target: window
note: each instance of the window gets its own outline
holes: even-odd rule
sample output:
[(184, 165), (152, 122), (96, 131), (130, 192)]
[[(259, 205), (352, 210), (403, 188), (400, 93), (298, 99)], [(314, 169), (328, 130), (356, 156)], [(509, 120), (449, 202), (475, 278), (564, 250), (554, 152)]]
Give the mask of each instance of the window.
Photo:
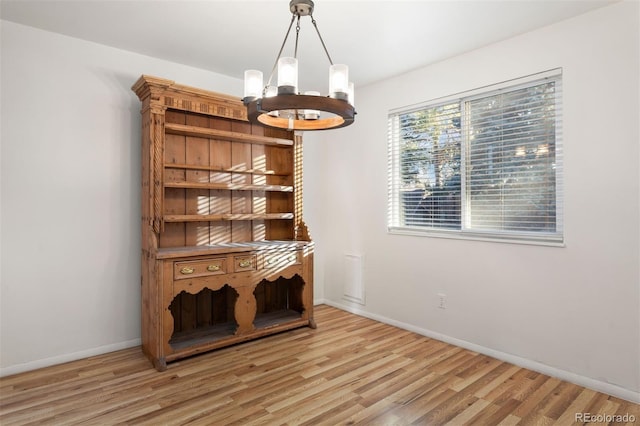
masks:
[(562, 199), (561, 176), (562, 159), (561, 140), (561, 74), (559, 69), (471, 92), (454, 97), (393, 111), (389, 115), (389, 200), (388, 223), (390, 232), (528, 242), (562, 243)]

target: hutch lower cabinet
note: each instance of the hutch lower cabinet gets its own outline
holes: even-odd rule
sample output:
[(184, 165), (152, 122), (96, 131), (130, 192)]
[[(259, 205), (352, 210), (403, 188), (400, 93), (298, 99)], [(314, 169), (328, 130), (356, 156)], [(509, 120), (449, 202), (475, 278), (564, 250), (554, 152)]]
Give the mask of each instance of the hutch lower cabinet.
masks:
[(253, 125), (247, 121), (245, 107), (239, 99), (178, 84), (172, 81), (144, 75), (131, 87), (142, 103), (142, 349), (158, 370), (165, 370), (168, 362), (225, 346), (302, 326), (316, 327), (313, 317), (313, 246), (302, 217), (302, 139), (293, 132)]

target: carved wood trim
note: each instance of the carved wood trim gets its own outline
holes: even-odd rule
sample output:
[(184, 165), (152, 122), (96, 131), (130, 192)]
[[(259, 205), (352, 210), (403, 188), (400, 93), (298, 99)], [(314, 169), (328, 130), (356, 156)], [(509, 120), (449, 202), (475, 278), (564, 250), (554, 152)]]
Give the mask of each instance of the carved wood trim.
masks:
[(157, 235), (164, 230), (163, 211), (163, 190), (163, 171), (164, 145), (163, 141), (164, 135), (165, 111), (155, 108), (151, 111), (153, 131), (153, 138), (152, 142), (153, 150), (153, 196), (154, 201), (153, 208), (153, 230)]
[(146, 75), (143, 75), (131, 88), (143, 102), (147, 97), (150, 101), (150, 107), (156, 106), (175, 109), (240, 120), (247, 121), (247, 115), (246, 108), (239, 98), (178, 84), (171, 80), (163, 79)]

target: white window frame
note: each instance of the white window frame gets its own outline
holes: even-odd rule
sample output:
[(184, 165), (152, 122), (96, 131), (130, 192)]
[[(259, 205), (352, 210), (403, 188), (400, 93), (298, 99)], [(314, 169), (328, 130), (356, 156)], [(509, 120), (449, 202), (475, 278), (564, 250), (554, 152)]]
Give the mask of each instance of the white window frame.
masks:
[[(512, 80), (405, 107), (389, 110), (388, 121), (388, 232), (392, 234), (476, 240), (499, 242), (556, 246), (564, 247), (563, 193), (562, 94), (562, 70), (559, 68)], [(555, 174), (555, 189), (556, 203), (555, 220), (556, 232), (479, 230), (469, 228), (469, 205), (466, 185), (467, 159), (469, 146), (468, 133), (463, 128), (468, 125), (465, 120), (465, 106), (468, 101), (537, 85), (542, 83), (546, 80), (554, 80), (556, 93)], [(402, 224), (402, 204), (400, 200), (400, 152), (398, 148), (400, 129), (400, 115), (456, 102), (460, 103), (462, 133), (460, 169), (461, 179), (461, 195), (460, 229), (433, 228), (424, 226), (410, 226)]]

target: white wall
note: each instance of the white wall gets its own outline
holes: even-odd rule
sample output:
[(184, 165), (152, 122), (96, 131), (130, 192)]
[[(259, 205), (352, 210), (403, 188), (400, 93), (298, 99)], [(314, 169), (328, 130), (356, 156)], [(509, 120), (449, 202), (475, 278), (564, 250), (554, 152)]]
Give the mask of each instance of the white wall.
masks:
[(174, 80), (180, 83), (241, 96), (242, 81), (197, 69), (42, 31), (1, 20), (2, 87), (1, 150), (1, 257), (0, 371), (3, 375), (139, 344), (140, 325), (140, 102), (130, 88), (142, 73)]
[[(357, 89), (357, 123), (345, 129), (305, 137), (305, 179), (315, 185), (305, 196), (306, 207), (315, 214), (306, 216), (318, 243), (317, 249), (326, 302), (497, 356), (635, 401), (640, 390), (639, 165), (639, 3), (626, 1), (453, 58), (377, 84)], [(565, 248), (393, 235), (386, 233), (387, 114), (389, 110), (558, 67), (564, 69)], [(344, 253), (365, 254), (366, 306), (349, 303), (342, 298), (345, 276)], [(448, 309), (437, 309), (437, 292), (447, 294)], [(416, 42), (416, 56), (438, 40)]]

